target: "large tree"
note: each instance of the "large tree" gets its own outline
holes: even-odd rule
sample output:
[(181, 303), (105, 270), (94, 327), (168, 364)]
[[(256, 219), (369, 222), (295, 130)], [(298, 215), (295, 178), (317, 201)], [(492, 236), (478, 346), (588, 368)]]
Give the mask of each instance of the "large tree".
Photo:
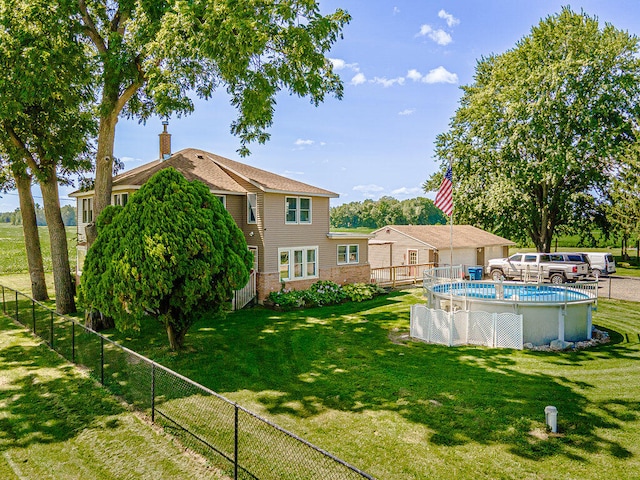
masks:
[(83, 45), (78, 43), (79, 25), (73, 18), (75, 4), (70, 1), (48, 2), (44, 0), (5, 0), (0, 6), (0, 122), (0, 153), (9, 165), (19, 191), (32, 283), (42, 267), (37, 239), (30, 188), (32, 179), (40, 184), (50, 239), (57, 312), (64, 313), (75, 312), (74, 283), (70, 273), (66, 233), (61, 215), (57, 182), (64, 181), (69, 174), (81, 171), (92, 165), (87, 161), (89, 140), (93, 122), (88, 106), (92, 101), (90, 85), (91, 78)]
[[(77, 0), (86, 38), (93, 49), (94, 61), (98, 65), (101, 88), (99, 133), (97, 147), (94, 209), (96, 216), (110, 203), (115, 130), (119, 115), (124, 114), (145, 120), (152, 114), (166, 116), (172, 113), (183, 114), (193, 111), (193, 96), (209, 99), (217, 90), (224, 89), (238, 112), (238, 118), (231, 126), (232, 133), (241, 137), (241, 154), (247, 154), (247, 143), (252, 141), (265, 142), (268, 138), (266, 130), (272, 123), (277, 92), (285, 89), (296, 95), (309, 97), (314, 104), (320, 103), (328, 92), (341, 98), (343, 85), (325, 56), (350, 18), (342, 9), (326, 16), (321, 14), (316, 0), (290, 2), (267, 0), (145, 0), (137, 2), (126, 0)], [(96, 232), (92, 225), (87, 230), (88, 242), (92, 242)]]
[(233, 290), (243, 287), (248, 280), (253, 260), (241, 230), (219, 200), (200, 182), (189, 182), (173, 168), (166, 168), (154, 175), (130, 200), (125, 207), (109, 206), (98, 219), (98, 237), (86, 255), (80, 287), (80, 298), (88, 309), (95, 309), (115, 319), (115, 325), (119, 330), (139, 329), (141, 322), (156, 319), (165, 327), (172, 350), (182, 346), (187, 331), (197, 318), (199, 313), (219, 310), (230, 300)]
[(608, 211), (608, 218), (612, 224), (615, 232), (622, 237), (622, 258), (628, 258), (627, 248), (630, 240), (636, 239), (636, 244), (640, 243), (640, 144), (631, 151), (625, 162), (617, 173), (610, 191), (611, 202)]
[[(560, 13), (544, 19), (510, 51), (484, 58), (478, 62), (473, 84), (462, 87), (463, 95), (448, 132), (439, 135), (436, 142), (436, 152), (444, 167), (452, 161), (454, 174), (455, 217), (457, 221), (473, 223), (515, 240), (531, 240), (539, 251), (549, 251), (554, 233), (561, 229), (583, 232), (592, 228), (603, 215), (607, 198), (606, 193), (625, 159), (625, 151), (637, 141), (640, 92), (640, 67), (637, 38), (608, 24), (601, 27), (596, 19), (564, 8)], [(425, 190), (435, 190), (441, 177), (440, 171), (425, 184)]]

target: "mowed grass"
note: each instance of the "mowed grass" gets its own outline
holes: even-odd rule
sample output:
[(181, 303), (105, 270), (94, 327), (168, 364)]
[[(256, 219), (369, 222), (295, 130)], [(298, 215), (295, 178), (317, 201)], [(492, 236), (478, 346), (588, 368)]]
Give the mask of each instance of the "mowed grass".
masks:
[[(420, 290), (396, 292), (374, 301), (284, 313), (259, 307), (198, 321), (187, 336), (185, 350), (177, 354), (168, 350), (166, 335), (154, 322), (144, 326), (139, 338), (112, 333), (118, 341), (240, 403), (378, 478), (387, 479), (457, 478), (466, 479), (597, 479), (601, 478), (638, 479), (640, 462), (640, 303), (601, 300), (593, 322), (611, 332), (611, 344), (579, 352), (550, 353), (469, 347), (449, 348), (407, 340), (410, 304), (423, 301)], [(558, 407), (559, 434), (548, 434), (543, 411), (548, 404)]]
[(3, 480), (18, 479), (79, 479), (148, 478), (159, 479), (226, 478), (197, 458), (186, 454), (168, 438), (154, 430), (139, 417), (129, 412), (103, 389), (41, 344), (23, 329), (0, 314), (0, 476)]

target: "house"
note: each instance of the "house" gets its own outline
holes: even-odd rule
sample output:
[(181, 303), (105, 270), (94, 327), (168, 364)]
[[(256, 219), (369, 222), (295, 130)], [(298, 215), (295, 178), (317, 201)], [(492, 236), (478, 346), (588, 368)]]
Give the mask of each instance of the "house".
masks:
[(454, 225), (452, 230), (450, 225), (389, 225), (372, 232), (372, 238), (369, 242), (369, 261), (372, 268), (393, 267), (397, 266), (433, 264), (440, 266), (444, 265), (487, 266), (489, 260), (493, 258), (500, 258), (508, 256), (509, 247), (516, 244), (514, 242), (470, 225)]
[[(244, 234), (249, 248), (254, 254), (254, 268), (258, 301), (264, 300), (270, 292), (283, 288), (302, 290), (319, 280), (330, 280), (339, 284), (370, 281), (370, 269), (368, 259), (368, 235), (333, 233), (329, 230), (330, 199), (338, 197), (336, 193), (297, 181), (198, 149), (190, 148), (171, 154), (170, 137), (165, 125), (164, 132), (160, 134), (160, 158), (154, 161), (115, 176), (112, 187), (112, 204), (125, 205), (130, 197), (155, 173), (164, 168), (173, 167), (188, 179), (202, 181), (218, 197)], [(81, 274), (87, 248), (85, 226), (93, 220), (93, 190), (75, 192), (70, 195), (77, 199), (78, 225), (78, 258), (77, 277)]]

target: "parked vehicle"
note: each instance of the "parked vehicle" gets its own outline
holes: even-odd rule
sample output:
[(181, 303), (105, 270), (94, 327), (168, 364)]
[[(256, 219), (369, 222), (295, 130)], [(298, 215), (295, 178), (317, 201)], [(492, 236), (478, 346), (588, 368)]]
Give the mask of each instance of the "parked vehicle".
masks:
[(581, 262), (589, 264), (588, 270), (588, 274), (592, 276), (592, 271), (590, 261), (586, 253), (570, 252), (554, 252), (549, 254), (550, 260), (553, 262)]
[(534, 280), (546, 280), (556, 284), (581, 280), (587, 278), (589, 274), (589, 264), (582, 261), (564, 261), (557, 257), (553, 261), (549, 253), (518, 253), (506, 258), (489, 260), (488, 268), (489, 274), (494, 281), (499, 281), (505, 279)]
[(614, 258), (611, 253), (603, 252), (585, 252), (585, 254), (588, 258), (591, 266), (592, 275), (597, 278), (600, 276), (606, 276), (616, 272), (616, 266)]

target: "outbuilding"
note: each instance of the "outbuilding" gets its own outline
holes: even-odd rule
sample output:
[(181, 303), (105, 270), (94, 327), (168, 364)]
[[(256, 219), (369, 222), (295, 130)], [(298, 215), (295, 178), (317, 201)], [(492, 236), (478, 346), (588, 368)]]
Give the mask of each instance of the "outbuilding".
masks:
[(372, 237), (369, 241), (369, 261), (372, 268), (395, 267), (409, 265), (425, 265), (429, 264), (438, 266), (449, 265), (481, 266), (486, 268), (489, 259), (508, 257), (509, 247), (516, 244), (512, 241), (470, 225), (456, 225), (452, 227), (448, 225), (388, 225), (373, 232)]

